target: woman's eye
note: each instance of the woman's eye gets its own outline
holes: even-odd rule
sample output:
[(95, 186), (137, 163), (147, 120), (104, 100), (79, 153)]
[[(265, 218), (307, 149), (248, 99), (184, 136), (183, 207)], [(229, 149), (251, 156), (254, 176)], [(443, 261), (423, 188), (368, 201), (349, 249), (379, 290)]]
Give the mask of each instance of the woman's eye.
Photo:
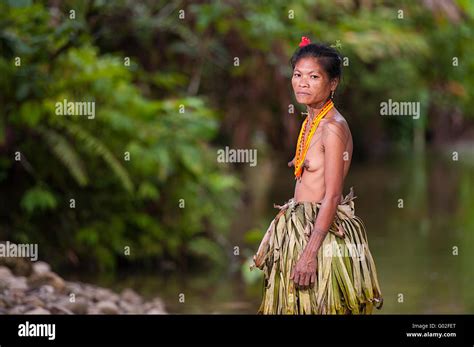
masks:
[(313, 75), (310, 75), (312, 76), (310, 77), (315, 79), (320, 77), (319, 76)]
[(292, 76), (299, 77), (301, 75), (297, 73), (296, 73)]

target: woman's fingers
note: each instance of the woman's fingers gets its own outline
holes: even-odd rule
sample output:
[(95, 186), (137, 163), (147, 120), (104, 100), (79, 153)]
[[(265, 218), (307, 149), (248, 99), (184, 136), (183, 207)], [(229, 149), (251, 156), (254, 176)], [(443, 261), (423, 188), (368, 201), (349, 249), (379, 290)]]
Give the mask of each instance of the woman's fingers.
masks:
[(297, 271), (294, 271), (290, 276), (290, 280), (293, 280), (296, 285), (303, 288), (307, 288), (311, 285), (315, 283), (316, 278), (316, 274), (314, 273), (311, 274), (307, 273), (301, 273)]
[(307, 274), (305, 273), (296, 272), (295, 275), (294, 281), (296, 285), (300, 287), (304, 287), (305, 286), (307, 281), (306, 278), (307, 278)]
[(302, 284), (306, 287), (309, 286), (311, 278), (311, 274), (306, 274), (306, 276), (304, 278), (304, 284)]
[(294, 275), (293, 281), (294, 281), (296, 285), (299, 285), (300, 278), (301, 276), (299, 272), (297, 270)]
[(306, 283), (308, 276), (308, 274), (303, 274), (300, 278), (300, 285), (303, 289), (304, 288), (306, 287)]

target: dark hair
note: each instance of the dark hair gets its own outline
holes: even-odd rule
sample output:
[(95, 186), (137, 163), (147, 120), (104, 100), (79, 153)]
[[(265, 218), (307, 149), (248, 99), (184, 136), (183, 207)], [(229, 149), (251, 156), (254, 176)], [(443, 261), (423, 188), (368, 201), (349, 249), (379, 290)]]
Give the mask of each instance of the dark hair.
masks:
[(340, 79), (342, 74), (342, 59), (338, 51), (334, 48), (330, 46), (323, 44), (310, 43), (308, 45), (298, 48), (293, 55), (290, 60), (291, 65), (294, 70), (297, 63), (301, 58), (306, 57), (312, 57), (317, 58), (322, 67), (328, 75), (330, 79), (336, 78)]

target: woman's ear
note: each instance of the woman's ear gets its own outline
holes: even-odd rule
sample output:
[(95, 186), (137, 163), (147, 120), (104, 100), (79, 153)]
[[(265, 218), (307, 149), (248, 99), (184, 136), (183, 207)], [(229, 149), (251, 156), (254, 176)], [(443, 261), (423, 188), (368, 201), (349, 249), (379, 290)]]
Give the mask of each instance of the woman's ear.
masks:
[(336, 90), (337, 87), (339, 83), (339, 78), (335, 78), (333, 79), (332, 79), (330, 83), (331, 83), (331, 90)]

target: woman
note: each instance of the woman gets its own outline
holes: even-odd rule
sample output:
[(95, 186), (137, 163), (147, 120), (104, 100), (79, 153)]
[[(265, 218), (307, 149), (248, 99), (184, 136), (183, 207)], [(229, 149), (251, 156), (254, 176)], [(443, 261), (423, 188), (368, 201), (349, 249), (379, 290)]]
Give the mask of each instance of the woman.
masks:
[(292, 86), (297, 101), (306, 105), (308, 114), (302, 125), (297, 144), (295, 157), (288, 165), (294, 168), (296, 183), (294, 197), (282, 206), (276, 206), (280, 211), (271, 223), (254, 258), (254, 265), (264, 271), (263, 301), (257, 313), (265, 314), (370, 314), (374, 306), (380, 309), (383, 302), (373, 259), (369, 249), (364, 222), (354, 214), (353, 189), (344, 199), (342, 193), (344, 181), (351, 163), (353, 147), (351, 132), (345, 119), (334, 106), (332, 100), (341, 77), (341, 57), (335, 49), (325, 45), (312, 43), (305, 36), (291, 59), (293, 71)]

